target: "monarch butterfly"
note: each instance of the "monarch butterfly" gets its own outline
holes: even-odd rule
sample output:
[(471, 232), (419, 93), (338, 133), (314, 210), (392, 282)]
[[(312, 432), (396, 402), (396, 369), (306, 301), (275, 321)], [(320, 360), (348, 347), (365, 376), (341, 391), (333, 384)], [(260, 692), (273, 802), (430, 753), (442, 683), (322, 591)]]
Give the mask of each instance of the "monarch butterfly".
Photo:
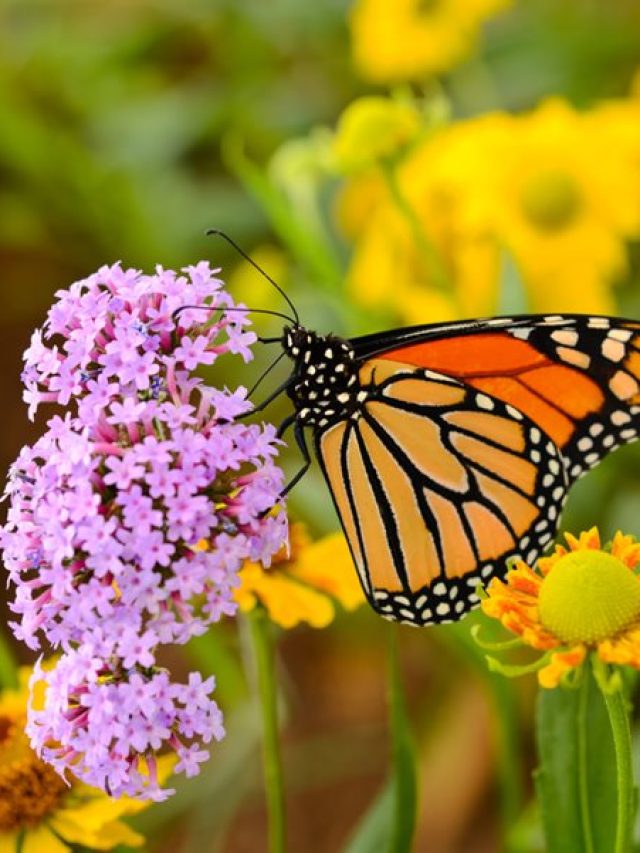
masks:
[(505, 573), (507, 559), (519, 555), (531, 563), (553, 539), (570, 485), (619, 445), (636, 440), (640, 426), (640, 321), (585, 315), (528, 315), (416, 326), (349, 339), (314, 333), (300, 324), (295, 307), (275, 282), (267, 276), (288, 301), (296, 318), (277, 340), (294, 364), (292, 375), (260, 408), (286, 389), (295, 411), (281, 426), (280, 435), (291, 425), (306, 462), (287, 488), (294, 486), (310, 465), (304, 429), (312, 429), (315, 448), (367, 599), (382, 616), (417, 626), (456, 620), (479, 603), (477, 584)]
[(287, 389), (296, 411), (282, 426), (294, 423), (298, 442), (308, 462), (303, 428), (312, 428), (315, 447), (368, 601), (383, 616), (418, 626), (459, 618), (478, 603), (477, 584), (505, 572), (505, 560), (518, 554), (532, 562), (553, 538), (569, 486), (619, 444), (636, 440), (640, 423), (640, 322), (597, 316), (567, 315), (526, 316), (411, 327), (349, 340), (316, 334), (297, 324), (284, 330), (282, 345), (295, 364)]

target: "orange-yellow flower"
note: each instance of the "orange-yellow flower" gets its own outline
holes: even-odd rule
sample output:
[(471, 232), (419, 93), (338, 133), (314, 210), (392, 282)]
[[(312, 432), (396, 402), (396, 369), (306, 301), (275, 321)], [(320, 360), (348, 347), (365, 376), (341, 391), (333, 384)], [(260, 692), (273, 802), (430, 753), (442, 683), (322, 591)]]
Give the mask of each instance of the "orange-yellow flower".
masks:
[(602, 548), (598, 530), (594, 527), (577, 538), (567, 533), (565, 537), (568, 547), (557, 545), (552, 556), (539, 559), (535, 569), (520, 561), (509, 572), (505, 582), (495, 579), (491, 581), (482, 608), (487, 615), (500, 620), (507, 629), (520, 637), (523, 643), (548, 653), (548, 662), (538, 670), (539, 685), (549, 688), (556, 687), (566, 673), (579, 666), (590, 652), (606, 663), (628, 665), (640, 669), (640, 578), (632, 571), (640, 562), (640, 544), (632, 537), (617, 531), (609, 548)]
[[(29, 694), (28, 685), (31, 669), (26, 667), (20, 671), (20, 688), (6, 689), (0, 694), (0, 853), (64, 853), (77, 844), (95, 850), (108, 850), (122, 844), (137, 848), (144, 844), (144, 838), (120, 819), (124, 816), (132, 815), (148, 807), (149, 803), (133, 800), (125, 796), (116, 800), (99, 790), (81, 783), (68, 773), (69, 785), (33, 752), (24, 731)], [(158, 772), (165, 778), (169, 775), (171, 763), (161, 759)]]
[(346, 609), (351, 610), (360, 605), (364, 599), (344, 537), (341, 533), (331, 534), (315, 542), (311, 541), (303, 525), (293, 523), (290, 533), (290, 554), (282, 552), (274, 558), (270, 567), (266, 569), (255, 563), (246, 563), (240, 573), (241, 586), (235, 591), (235, 598), (243, 612), (249, 612), (259, 603), (266, 609), (272, 621), (284, 628), (291, 628), (304, 621), (314, 627), (325, 627), (334, 619), (336, 600)]

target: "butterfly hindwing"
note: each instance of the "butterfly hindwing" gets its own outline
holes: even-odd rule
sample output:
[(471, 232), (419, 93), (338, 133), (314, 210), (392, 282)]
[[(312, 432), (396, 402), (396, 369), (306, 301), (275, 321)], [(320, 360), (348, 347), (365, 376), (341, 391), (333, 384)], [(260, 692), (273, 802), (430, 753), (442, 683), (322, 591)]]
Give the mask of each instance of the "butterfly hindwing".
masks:
[(316, 432), (316, 447), (365, 592), (372, 605), (384, 616), (417, 624), (450, 621), (477, 605), (476, 584), (505, 571), (505, 560), (517, 553), (534, 560), (541, 548), (552, 539), (566, 491), (566, 475), (558, 449), (539, 427), (514, 407), (448, 376), (384, 359), (369, 359), (360, 371), (359, 384), (367, 396), (357, 415)]

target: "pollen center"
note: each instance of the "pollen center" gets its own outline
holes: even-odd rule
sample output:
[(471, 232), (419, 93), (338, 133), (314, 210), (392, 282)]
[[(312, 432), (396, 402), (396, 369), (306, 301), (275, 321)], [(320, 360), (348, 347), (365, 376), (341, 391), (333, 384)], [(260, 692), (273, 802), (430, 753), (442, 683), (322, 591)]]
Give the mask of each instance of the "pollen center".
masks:
[(539, 612), (541, 624), (564, 642), (593, 644), (616, 635), (640, 618), (640, 582), (629, 568), (617, 558), (601, 551), (587, 550), (573, 552), (560, 558), (543, 581), (539, 596)]
[(41, 761), (31, 749), (22, 729), (24, 721), (0, 715), (0, 800), (0, 834), (38, 826), (57, 806), (68, 790), (66, 784), (50, 766)]
[(559, 171), (547, 171), (533, 177), (525, 186), (521, 196), (521, 203), (525, 214), (532, 224), (546, 231), (555, 231), (566, 227), (577, 216), (581, 203), (581, 197), (575, 182), (570, 176)]

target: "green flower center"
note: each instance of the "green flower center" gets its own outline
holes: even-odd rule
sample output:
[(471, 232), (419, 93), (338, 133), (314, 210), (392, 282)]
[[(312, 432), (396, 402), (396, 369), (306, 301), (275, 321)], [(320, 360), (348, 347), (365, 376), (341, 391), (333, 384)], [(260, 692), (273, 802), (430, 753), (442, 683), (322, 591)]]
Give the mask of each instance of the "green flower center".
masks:
[(434, 13), (442, 4), (442, 0), (418, 0), (416, 7), (416, 12), (420, 15), (428, 15)]
[(521, 202), (525, 215), (536, 227), (549, 231), (559, 230), (567, 226), (576, 218), (582, 203), (581, 194), (573, 178), (563, 172), (551, 170), (537, 175), (526, 184), (521, 195)]
[(542, 583), (539, 598), (539, 614), (542, 625), (566, 644), (582, 643), (593, 644), (616, 635), (634, 623), (640, 616), (640, 582), (629, 568), (617, 558), (605, 552), (593, 550), (571, 552), (562, 557), (553, 567)]

